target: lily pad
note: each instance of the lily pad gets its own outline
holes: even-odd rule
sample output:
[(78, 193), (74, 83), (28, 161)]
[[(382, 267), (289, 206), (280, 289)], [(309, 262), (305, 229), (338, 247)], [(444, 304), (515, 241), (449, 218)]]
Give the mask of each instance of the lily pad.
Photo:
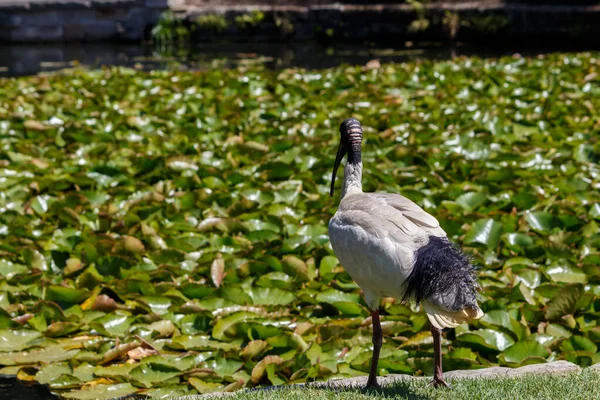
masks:
[(529, 357), (534, 357), (547, 358), (550, 352), (536, 341), (525, 341), (516, 343), (508, 348), (498, 355), (498, 359), (504, 364), (513, 367), (521, 366)]
[(71, 391), (65, 396), (70, 399), (85, 400), (93, 400), (112, 399), (127, 396), (135, 393), (138, 389), (128, 383), (122, 383), (118, 384), (100, 384), (88, 387), (84, 389)]
[(144, 363), (133, 369), (130, 371), (129, 375), (147, 387), (152, 387), (154, 384), (168, 380), (177, 376), (181, 373), (178, 369), (166, 364), (156, 363)]
[(19, 351), (27, 348), (31, 346), (30, 343), (41, 336), (41, 333), (36, 331), (26, 330), (0, 330), (0, 351), (5, 352), (15, 351)]
[(296, 297), (290, 292), (275, 288), (253, 288), (248, 291), (248, 293), (252, 299), (254, 305), (285, 305), (291, 303)]
[(545, 312), (545, 316), (547, 320), (556, 320), (561, 318), (566, 315), (573, 314), (576, 306), (583, 293), (584, 289), (583, 285), (579, 283), (575, 283), (566, 285), (559, 289), (552, 297)]
[(477, 349), (486, 350), (503, 351), (511, 346), (515, 343), (511, 337), (505, 333), (489, 329), (481, 329), (461, 334), (457, 337), (459, 341), (465, 345), (469, 345)]
[(502, 230), (502, 225), (492, 219), (480, 219), (474, 223), (465, 235), (464, 242), (468, 244), (481, 244), (486, 246), (489, 248), (494, 248), (498, 243)]
[(69, 350), (65, 350), (61, 345), (51, 345), (46, 347), (38, 349), (22, 352), (18, 352), (4, 353), (0, 354), (0, 364), (9, 365), (21, 364), (50, 363), (64, 361), (72, 359), (80, 351), (75, 349)]
[(525, 219), (532, 229), (543, 232), (546, 232), (551, 230), (558, 225), (556, 219), (550, 213), (541, 211), (533, 212), (527, 211), (525, 214)]
[(463, 207), (465, 209), (469, 211), (473, 211), (474, 210), (481, 205), (485, 203), (486, 199), (486, 194), (479, 192), (469, 192), (463, 194), (456, 199), (456, 203)]

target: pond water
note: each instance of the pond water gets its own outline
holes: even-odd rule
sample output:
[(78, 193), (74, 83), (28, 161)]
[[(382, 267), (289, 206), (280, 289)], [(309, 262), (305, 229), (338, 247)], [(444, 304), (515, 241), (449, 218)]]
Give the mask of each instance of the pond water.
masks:
[(313, 42), (291, 43), (267, 43), (263, 42), (241, 43), (203, 43), (187, 46), (161, 48), (150, 44), (116, 44), (112, 43), (92, 44), (52, 44), (0, 45), (0, 76), (20, 76), (52, 71), (73, 66), (78, 64), (87, 66), (118, 65), (150, 70), (168, 68), (201, 69), (220, 67), (232, 67), (243, 64), (264, 64), (270, 68), (301, 67), (310, 69), (331, 67), (342, 63), (357, 64), (364, 64), (373, 59), (378, 59), (382, 62), (400, 62), (420, 58), (445, 59), (461, 55), (489, 57), (518, 53), (530, 55), (556, 51), (598, 50), (580, 45), (569, 45), (569, 48), (553, 46), (552, 44), (534, 45), (528, 44), (520, 48), (476, 45), (422, 43), (414, 45), (410, 43), (321, 43)]

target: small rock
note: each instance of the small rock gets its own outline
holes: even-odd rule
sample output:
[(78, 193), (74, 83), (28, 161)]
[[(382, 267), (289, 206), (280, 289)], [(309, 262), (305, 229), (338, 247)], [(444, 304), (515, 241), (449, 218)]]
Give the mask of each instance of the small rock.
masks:
[(506, 376), (510, 369), (505, 367), (491, 367), (487, 368), (472, 370), (460, 370), (450, 371), (443, 374), (446, 379), (465, 379), (488, 378), (494, 378)]
[(473, 370), (463, 370), (451, 371), (444, 374), (445, 377), (455, 379), (468, 378), (472, 379), (479, 378), (516, 377), (522, 376), (526, 374), (545, 375), (566, 375), (572, 373), (581, 371), (580, 367), (568, 361), (554, 361), (556, 362), (529, 365), (514, 369), (503, 367), (495, 367)]
[(595, 370), (596, 371), (600, 373), (600, 363), (597, 363), (593, 365), (588, 368), (589, 369)]
[(581, 372), (581, 368), (572, 362), (564, 361), (557, 361), (549, 363), (528, 365), (526, 366), (514, 369), (510, 369), (506, 376), (513, 377), (521, 376), (525, 374), (548, 375), (559, 375), (563, 376), (572, 373), (577, 373)]

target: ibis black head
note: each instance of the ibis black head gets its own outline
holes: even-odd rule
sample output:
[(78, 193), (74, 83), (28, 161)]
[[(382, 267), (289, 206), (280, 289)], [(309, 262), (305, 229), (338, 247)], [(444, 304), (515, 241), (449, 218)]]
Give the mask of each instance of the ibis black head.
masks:
[(341, 123), (340, 128), (340, 142), (334, 164), (334, 167), (331, 182), (330, 195), (333, 197), (335, 180), (339, 165), (346, 154), (348, 154), (348, 163), (361, 163), (361, 147), (363, 134), (360, 122), (356, 119), (352, 118), (348, 118)]

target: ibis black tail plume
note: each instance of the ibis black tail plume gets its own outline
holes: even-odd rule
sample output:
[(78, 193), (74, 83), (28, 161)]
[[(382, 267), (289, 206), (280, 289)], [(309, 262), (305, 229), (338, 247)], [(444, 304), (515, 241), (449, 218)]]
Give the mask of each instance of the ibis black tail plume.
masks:
[(449, 310), (458, 310), (466, 308), (477, 309), (476, 293), (479, 286), (476, 279), (476, 269), (466, 255), (446, 238), (430, 236), (428, 244), (415, 252), (415, 263), (412, 271), (405, 284), (403, 301), (414, 300), (418, 303), (424, 300), (430, 300)]

